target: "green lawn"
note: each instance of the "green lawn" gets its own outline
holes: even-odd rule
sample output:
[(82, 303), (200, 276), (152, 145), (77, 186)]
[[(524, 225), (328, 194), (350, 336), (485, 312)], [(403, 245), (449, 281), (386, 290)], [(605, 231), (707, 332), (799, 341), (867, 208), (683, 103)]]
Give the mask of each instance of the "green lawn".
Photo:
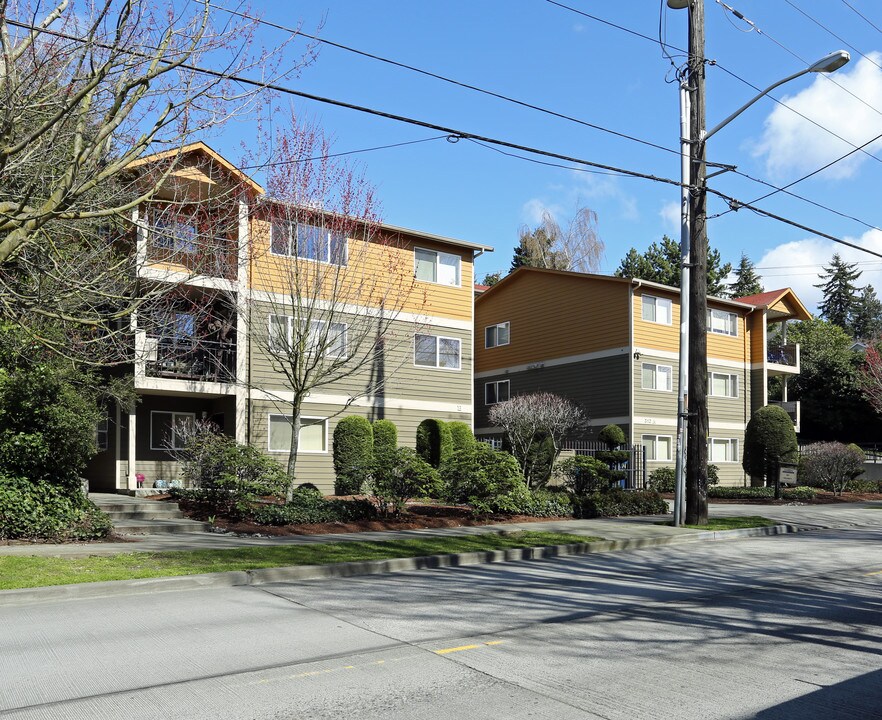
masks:
[[(703, 530), (715, 531), (773, 526), (781, 523), (761, 516), (744, 516), (742, 517), (727, 517), (711, 518), (706, 525), (683, 525), (680, 527)], [(673, 521), (668, 521), (657, 524), (668, 525), (673, 525)]]
[(508, 534), (493, 533), (459, 537), (432, 537), (382, 542), (348, 542), (257, 547), (218, 550), (120, 553), (116, 555), (69, 558), (22, 556), (0, 556), (0, 590), (116, 580), (179, 576), (203, 573), (303, 565), (315, 565), (456, 553), (591, 542), (602, 538), (543, 532), (519, 532)]

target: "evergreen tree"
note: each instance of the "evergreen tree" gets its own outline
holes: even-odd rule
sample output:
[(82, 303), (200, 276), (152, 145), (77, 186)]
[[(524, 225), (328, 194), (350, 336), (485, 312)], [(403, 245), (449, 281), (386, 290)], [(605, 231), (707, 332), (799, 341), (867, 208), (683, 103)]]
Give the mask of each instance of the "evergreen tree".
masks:
[(878, 298), (872, 285), (867, 285), (862, 291), (856, 301), (851, 324), (852, 333), (855, 338), (870, 339), (877, 339), (882, 333), (882, 302)]
[(494, 273), (487, 273), (484, 277), (480, 284), (487, 286), (493, 286), (501, 280), (502, 276), (502, 272), (496, 272)]
[[(638, 278), (676, 287), (680, 287), (680, 248), (679, 243), (664, 235), (660, 243), (653, 242), (644, 254), (639, 254), (633, 247), (621, 262), (614, 274), (619, 277)], [(722, 264), (719, 251), (709, 247), (707, 255), (707, 278), (708, 294), (719, 297), (727, 297), (727, 287), (725, 280), (733, 268), (730, 263)]]
[(857, 289), (854, 282), (861, 276), (861, 271), (856, 269), (856, 264), (850, 264), (843, 261), (838, 253), (834, 253), (830, 266), (824, 266), (825, 274), (819, 274), (819, 278), (824, 281), (814, 286), (823, 290), (823, 300), (818, 307), (823, 318), (847, 331), (851, 331), (853, 318), (857, 303)]
[(739, 265), (734, 271), (735, 277), (735, 281), (729, 285), (729, 291), (730, 297), (736, 298), (759, 294), (763, 292), (764, 289), (761, 282), (761, 276), (757, 275), (754, 264), (745, 253), (742, 253)]

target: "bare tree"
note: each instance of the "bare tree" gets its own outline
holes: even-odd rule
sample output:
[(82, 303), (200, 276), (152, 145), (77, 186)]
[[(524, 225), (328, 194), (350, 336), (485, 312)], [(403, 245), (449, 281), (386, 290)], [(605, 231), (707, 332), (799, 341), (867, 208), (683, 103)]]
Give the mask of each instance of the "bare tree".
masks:
[(543, 211), (541, 221), (537, 227), (531, 228), (525, 225), (519, 230), (519, 243), (515, 250), (511, 271), (523, 265), (551, 269), (584, 272), (597, 272), (603, 257), (604, 245), (597, 232), (597, 215), (586, 206), (578, 210), (564, 230), (548, 210)]
[[(569, 399), (545, 392), (516, 396), (510, 400), (492, 406), (489, 413), (490, 425), (501, 427), (505, 433), (512, 450), (530, 487), (536, 487), (546, 483), (566, 437), (586, 424), (587, 418), (581, 408)], [(551, 447), (542, 448), (543, 442)]]
[[(150, 199), (175, 176), (182, 147), (252, 109), (261, 96), (258, 88), (243, 89), (227, 77), (251, 69), (273, 73), (272, 58), (263, 52), (253, 56), (249, 50), (255, 22), (214, 21), (208, 0), (193, 3), (151, 2), (144, 0), (58, 0), (47, 5), (37, 0), (0, 0), (0, 177), (0, 314), (28, 326), (37, 340), (51, 342), (44, 330), (46, 324), (61, 324), (75, 339), (56, 342), (58, 352), (99, 343), (127, 324), (122, 320), (141, 302), (143, 287), (136, 287), (137, 268), (131, 250), (110, 240), (133, 234), (132, 211)], [(136, 160), (165, 151), (161, 162), (133, 172)], [(149, 287), (147, 295), (158, 295), (167, 285)], [(216, 71), (204, 73), (198, 66), (204, 61)], [(94, 346), (80, 357), (94, 356)]]
[(415, 284), (413, 254), (405, 254), (401, 238), (386, 233), (380, 226), (373, 189), (359, 171), (332, 157), (330, 142), (316, 125), (298, 124), (293, 118), (289, 128), (278, 132), (273, 145), (273, 161), (268, 174), (268, 199), (263, 203), (252, 244), (252, 305), (249, 312), (249, 337), (286, 388), (285, 400), (276, 402), (290, 417), (290, 443), (287, 470), (290, 480), (286, 498), (292, 499), (304, 404), (310, 394), (322, 388), (342, 398), (337, 415), (358, 398), (380, 394), (397, 367), (410, 358), (410, 349), (426, 300)]

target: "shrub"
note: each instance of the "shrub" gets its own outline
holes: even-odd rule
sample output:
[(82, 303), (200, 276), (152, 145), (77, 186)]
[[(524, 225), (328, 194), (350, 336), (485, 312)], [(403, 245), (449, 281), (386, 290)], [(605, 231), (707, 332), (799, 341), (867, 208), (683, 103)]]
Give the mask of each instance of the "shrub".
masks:
[(197, 423), (196, 429), (190, 436), (178, 456), (182, 463), (182, 477), (191, 489), (185, 492), (175, 489), (175, 496), (202, 506), (207, 513), (231, 517), (238, 517), (248, 513), (248, 504), (260, 496), (277, 496), (283, 493), (288, 483), (288, 477), (279, 463), (255, 448), (237, 443), (235, 439), (217, 432), (209, 423)]
[(719, 484), (718, 467), (714, 464), (707, 464), (707, 476), (708, 486), (715, 486)]
[[(774, 499), (774, 487), (722, 487), (718, 486), (708, 488), (708, 498), (729, 499)], [(782, 489), (782, 498), (786, 500), (810, 500), (816, 496), (816, 492), (810, 487), (797, 486), (799, 487)]]
[(416, 450), (419, 456), (433, 468), (439, 468), (443, 462), (453, 454), (453, 443), (450, 429), (444, 421), (433, 419), (426, 419), (417, 427)]
[(0, 466), (7, 475), (60, 485), (69, 493), (79, 492), (81, 475), (88, 461), (95, 452), (95, 426), (100, 417), (95, 394), (86, 383), (74, 383), (77, 379), (49, 365), (0, 369)]
[(849, 491), (857, 493), (882, 493), (882, 481), (865, 479), (866, 478), (857, 478), (849, 483)]
[(576, 455), (558, 464), (556, 470), (563, 479), (564, 486), (575, 495), (582, 495), (608, 489), (611, 481), (610, 471), (607, 465), (594, 457), (583, 455)]
[(534, 517), (572, 517), (573, 510), (569, 495), (541, 490), (530, 491), (522, 479), (519, 485), (505, 494), (499, 495), (480, 501), (475, 501), (472, 505), (474, 514), (479, 515), (498, 514), (502, 513), (507, 514), (524, 515)]
[(824, 488), (838, 494), (848, 489), (849, 484), (857, 477), (864, 472), (863, 464), (865, 459), (864, 453), (856, 446), (848, 446), (834, 441), (812, 444), (810, 452), (804, 453), (801, 459), (801, 467), (803, 474), (803, 480), (807, 485)]
[(474, 449), (477, 441), (469, 425), (460, 421), (446, 423), (450, 431), (452, 443), (452, 452)]
[(440, 473), (444, 498), (451, 502), (476, 504), (484, 502), (491, 498), (506, 494), (524, 484), (519, 465), (513, 456), (506, 452), (496, 450), (486, 443), (477, 443), (474, 448), (456, 452), (442, 467)]
[(281, 525), (338, 522), (365, 520), (374, 519), (377, 515), (376, 505), (367, 500), (360, 499), (352, 500), (333, 499), (329, 500), (308, 491), (304, 492), (298, 488), (294, 493), (291, 501), (283, 505), (268, 504), (257, 506), (250, 518), (259, 525)]
[(386, 472), (376, 473), (367, 483), (381, 513), (385, 515), (400, 515), (408, 499), (415, 497), (436, 496), (440, 489), (440, 480), (437, 471), (413, 450), (409, 448), (399, 448), (392, 454)]
[(397, 448), (398, 440), (398, 434), (397, 427), (392, 421), (386, 420), (376, 420), (373, 424), (373, 447), (375, 459), (380, 455), (387, 452), (393, 451)]
[(371, 424), (366, 418), (353, 415), (342, 418), (336, 425), (333, 435), (333, 463), (335, 474), (335, 495), (354, 495), (360, 492), (374, 462), (373, 431)]
[(669, 512), (667, 504), (658, 493), (650, 491), (626, 491), (619, 489), (615, 489), (605, 492), (601, 492), (578, 496), (573, 499), (574, 515), (581, 518), (623, 516), (665, 514)]
[(112, 528), (110, 518), (79, 492), (73, 493), (45, 481), (33, 481), (17, 477), (0, 476), (0, 539), (59, 540), (88, 540), (106, 536)]
[(667, 466), (655, 469), (650, 473), (649, 480), (649, 488), (655, 492), (664, 493), (671, 493), (675, 492), (676, 477), (675, 468)]
[(603, 427), (599, 433), (598, 438), (601, 442), (605, 443), (610, 450), (614, 449), (626, 443), (625, 433), (620, 426), (614, 424), (610, 424)]
[(748, 423), (745, 433), (742, 467), (750, 477), (764, 478), (768, 481), (773, 479), (779, 462), (798, 462), (798, 449), (793, 422), (785, 410), (777, 405), (768, 405), (757, 410)]

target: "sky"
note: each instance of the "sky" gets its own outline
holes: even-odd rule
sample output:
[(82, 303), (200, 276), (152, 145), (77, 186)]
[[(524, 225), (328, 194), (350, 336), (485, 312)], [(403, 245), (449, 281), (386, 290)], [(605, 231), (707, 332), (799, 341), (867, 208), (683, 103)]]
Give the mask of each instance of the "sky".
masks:
[[(615, 3), (586, 0), (560, 0), (567, 8), (545, 0), (415, 2), (346, 0), (255, 0), (250, 12), (278, 25), (301, 28), (307, 33), (573, 118), (565, 119), (328, 45), (320, 45), (315, 63), (279, 83), (293, 89), (469, 133), (667, 179), (680, 179), (677, 69), (685, 60), (687, 12), (667, 8), (663, 0), (631, 0)], [(709, 238), (725, 260), (736, 264), (743, 252), (755, 263), (766, 290), (790, 286), (813, 312), (821, 298), (818, 276), (836, 252), (863, 271), (858, 286), (872, 284), (882, 295), (882, 259), (817, 236), (819, 231), (881, 254), (882, 139), (855, 150), (882, 133), (882, 6), (872, 0), (791, 1), (729, 0), (731, 7), (751, 22), (740, 19), (721, 3), (706, 0), (707, 124), (712, 127), (764, 88), (840, 48), (849, 51), (852, 61), (833, 75), (807, 74), (773, 91), (708, 140), (708, 160), (738, 167), (709, 180), (711, 188), (748, 203), (773, 190), (759, 180), (780, 187), (815, 172), (788, 189), (806, 201), (779, 192), (755, 204), (810, 229), (797, 228), (742, 209), (732, 213), (723, 199), (709, 197)], [(630, 247), (642, 251), (665, 234), (679, 238), (679, 187), (625, 176), (462, 139), (454, 143), (439, 131), (282, 94), (275, 109), (318, 123), (334, 141), (334, 152), (366, 151), (349, 155), (376, 187), (385, 223), (493, 246), (495, 251), (478, 257), (476, 275), (508, 270), (521, 226), (535, 226), (546, 209), (564, 226), (581, 206), (595, 211), (605, 251), (599, 272), (612, 274)], [(255, 122), (242, 119), (207, 142), (234, 161), (258, 133)], [(282, 70), (295, 66), (307, 43), (297, 38), (282, 50)], [(257, 41), (271, 49), (285, 41), (284, 32), (262, 24)]]

